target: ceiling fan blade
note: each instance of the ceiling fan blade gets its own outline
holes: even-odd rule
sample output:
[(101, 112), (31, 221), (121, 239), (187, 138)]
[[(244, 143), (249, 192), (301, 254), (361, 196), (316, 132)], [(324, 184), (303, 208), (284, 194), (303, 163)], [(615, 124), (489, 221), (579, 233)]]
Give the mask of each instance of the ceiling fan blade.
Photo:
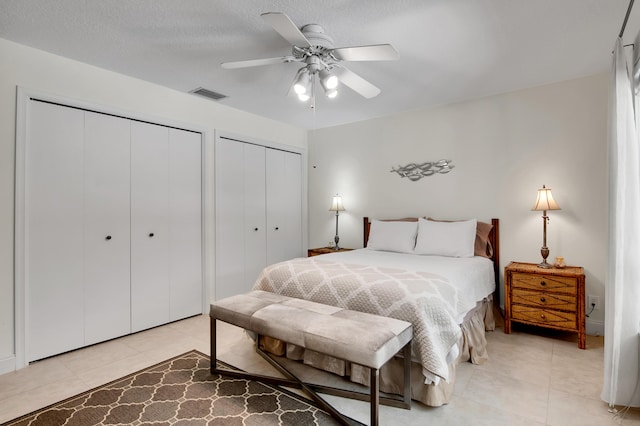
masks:
[(332, 50), (334, 57), (337, 59), (345, 61), (372, 61), (395, 60), (399, 59), (399, 54), (391, 44), (381, 44), (379, 45), (373, 45), (353, 47), (336, 48)]
[(249, 60), (230, 62), (226, 62), (221, 64), (222, 68), (227, 69), (231, 69), (251, 67), (269, 65), (273, 64), (293, 62), (299, 60), (291, 56), (284, 56), (286, 57), (267, 58), (261, 59)]
[(346, 68), (337, 65), (333, 70), (333, 72), (338, 78), (341, 83), (347, 86), (365, 98), (372, 98), (378, 95), (381, 91), (380, 89), (355, 73)]
[(261, 13), (261, 17), (276, 31), (286, 40), (292, 45), (300, 47), (310, 47), (311, 45), (307, 39), (295, 24), (291, 20), (288, 16), (282, 13), (275, 12)]

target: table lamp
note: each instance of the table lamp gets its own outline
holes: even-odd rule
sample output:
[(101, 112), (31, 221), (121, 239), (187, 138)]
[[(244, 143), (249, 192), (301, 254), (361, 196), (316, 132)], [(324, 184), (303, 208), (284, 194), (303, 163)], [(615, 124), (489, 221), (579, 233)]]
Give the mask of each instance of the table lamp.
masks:
[(334, 250), (339, 250), (339, 248), (338, 223), (339, 211), (346, 211), (342, 203), (342, 198), (337, 194), (333, 198), (329, 211), (336, 211), (336, 230), (334, 239), (335, 243)]
[(538, 189), (537, 198), (532, 209), (534, 211), (543, 211), (542, 220), (543, 218), (543, 245), (541, 248), (541, 253), (543, 261), (537, 266), (541, 268), (552, 268), (553, 266), (546, 261), (549, 254), (549, 249), (546, 242), (547, 232), (547, 225), (549, 218), (547, 215), (547, 210), (560, 210), (560, 208), (553, 198), (551, 190), (543, 185), (542, 189)]

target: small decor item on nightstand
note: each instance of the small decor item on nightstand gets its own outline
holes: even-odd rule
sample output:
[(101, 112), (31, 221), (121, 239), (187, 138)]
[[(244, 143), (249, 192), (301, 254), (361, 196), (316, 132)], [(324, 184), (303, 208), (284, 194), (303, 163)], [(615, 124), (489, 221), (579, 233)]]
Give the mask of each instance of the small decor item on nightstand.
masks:
[(339, 245), (338, 226), (338, 221), (339, 211), (345, 211), (342, 201), (341, 197), (337, 194), (333, 198), (331, 206), (329, 211), (336, 211), (336, 230), (334, 239), (335, 243), (335, 251), (340, 249)]
[(555, 259), (555, 261), (553, 266), (557, 268), (565, 268), (566, 266), (566, 264), (563, 257), (559, 256), (558, 255)]
[(538, 189), (537, 199), (532, 209), (534, 211), (543, 211), (542, 220), (543, 218), (543, 245), (541, 248), (541, 253), (543, 261), (537, 266), (543, 268), (552, 268), (553, 266), (546, 261), (549, 254), (549, 249), (546, 242), (547, 228), (547, 224), (550, 218), (546, 215), (547, 210), (560, 210), (560, 208), (553, 198), (551, 191), (543, 185), (542, 189)]

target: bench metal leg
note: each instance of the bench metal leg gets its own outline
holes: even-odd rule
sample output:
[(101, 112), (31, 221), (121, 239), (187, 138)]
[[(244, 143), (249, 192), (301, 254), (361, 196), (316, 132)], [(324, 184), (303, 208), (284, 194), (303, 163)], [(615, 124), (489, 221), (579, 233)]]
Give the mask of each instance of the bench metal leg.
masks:
[[(379, 379), (379, 370), (371, 368), (370, 371), (370, 425), (378, 425), (379, 421), (379, 406), (380, 402)], [(403, 400), (409, 410), (411, 407), (411, 346), (409, 341), (403, 348), (404, 381)]]
[(210, 316), (210, 370), (213, 375), (217, 367), (217, 358), (216, 335), (216, 319)]
[(379, 370), (372, 368), (370, 370), (370, 425), (373, 426), (373, 425), (378, 426), (379, 402)]
[(409, 341), (403, 349), (404, 371), (404, 380), (403, 399), (407, 409), (411, 409), (411, 400), (412, 396), (411, 389), (411, 341)]

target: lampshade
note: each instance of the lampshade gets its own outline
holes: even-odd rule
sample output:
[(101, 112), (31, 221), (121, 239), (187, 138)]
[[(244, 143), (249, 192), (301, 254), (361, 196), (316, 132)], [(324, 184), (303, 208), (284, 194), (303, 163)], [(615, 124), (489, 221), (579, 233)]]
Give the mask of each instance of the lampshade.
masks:
[(345, 211), (345, 209), (343, 205), (341, 196), (337, 195), (333, 197), (332, 203), (329, 209), (329, 211)]
[(547, 188), (543, 185), (542, 189), (538, 189), (537, 198), (534, 205), (532, 209), (534, 211), (561, 210), (552, 195), (551, 189)]

